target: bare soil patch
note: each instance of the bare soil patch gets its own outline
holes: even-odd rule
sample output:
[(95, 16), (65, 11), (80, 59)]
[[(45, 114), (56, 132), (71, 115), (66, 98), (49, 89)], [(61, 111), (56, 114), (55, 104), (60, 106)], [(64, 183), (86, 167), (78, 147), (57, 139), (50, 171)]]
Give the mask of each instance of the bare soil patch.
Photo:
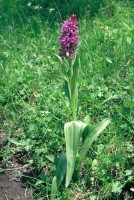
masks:
[(15, 180), (12, 174), (13, 173), (7, 172), (5, 173), (1, 173), (0, 176), (0, 200), (29, 200), (33, 199), (31, 197), (30, 191), (26, 188), (23, 187), (21, 183), (22, 182), (17, 182), (17, 180)]

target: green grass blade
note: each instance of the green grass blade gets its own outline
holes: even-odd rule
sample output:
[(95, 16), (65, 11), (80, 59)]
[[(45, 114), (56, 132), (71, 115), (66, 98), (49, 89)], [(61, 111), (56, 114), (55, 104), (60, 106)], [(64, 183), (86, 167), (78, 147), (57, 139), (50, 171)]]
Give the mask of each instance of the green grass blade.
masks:
[(104, 120), (94, 127), (86, 138), (85, 140), (82, 148), (79, 155), (80, 155), (81, 160), (82, 159), (86, 156), (87, 152), (92, 144), (97, 138), (102, 131), (107, 127), (110, 122), (110, 120), (108, 119), (104, 119)]
[(55, 199), (57, 192), (58, 189), (61, 184), (61, 183), (65, 176), (67, 168), (66, 153), (65, 153), (61, 155), (59, 159), (58, 165), (57, 166), (55, 175), (52, 181), (51, 191), (51, 195), (50, 200), (55, 200)]

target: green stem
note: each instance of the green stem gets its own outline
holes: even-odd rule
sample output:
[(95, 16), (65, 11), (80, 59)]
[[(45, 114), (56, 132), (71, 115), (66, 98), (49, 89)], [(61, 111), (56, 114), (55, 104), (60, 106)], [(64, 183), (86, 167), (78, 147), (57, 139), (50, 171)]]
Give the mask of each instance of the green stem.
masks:
[(73, 121), (76, 121), (76, 112), (73, 112), (72, 117)]
[(75, 87), (77, 87), (75, 81), (74, 84), (72, 88), (71, 89), (71, 103), (72, 115), (73, 121), (76, 121), (76, 117), (77, 107), (78, 96), (76, 90), (77, 92), (77, 88)]
[(71, 103), (72, 113), (73, 121), (76, 121), (76, 115), (78, 103), (78, 94), (77, 81), (77, 77), (75, 69), (73, 67), (73, 76), (71, 78)]
[(78, 88), (77, 83), (78, 69), (77, 69), (75, 65), (74, 67), (74, 63), (72, 63), (71, 59), (68, 64), (69, 68), (69, 69), (66, 75), (67, 76), (67, 80), (65, 80), (65, 93), (67, 98), (68, 98), (72, 113), (72, 120), (75, 121), (76, 121), (77, 117), (76, 115), (77, 111), (78, 103)]

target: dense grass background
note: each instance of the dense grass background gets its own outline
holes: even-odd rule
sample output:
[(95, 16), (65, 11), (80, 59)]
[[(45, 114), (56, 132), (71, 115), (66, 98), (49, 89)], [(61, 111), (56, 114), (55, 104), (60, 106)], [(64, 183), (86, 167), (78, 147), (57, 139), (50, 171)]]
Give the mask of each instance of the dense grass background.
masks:
[(134, 92), (133, 87), (133, 79), (134, 75), (133, 64), (133, 47), (134, 27), (133, 22), (134, 16), (133, 5), (133, 1), (119, 1), (93, 0), (75, 1), (68, 0), (63, 1), (23, 0), (0, 0), (0, 58), (1, 90), (0, 101), (1, 119), (2, 125), (0, 134), (2, 139), (7, 138), (9, 142), (1, 144), (2, 150), (1, 156), (3, 160), (3, 168), (10, 167), (12, 163), (12, 155), (22, 154), (20, 159), (23, 164), (28, 163), (32, 158), (35, 162), (29, 166), (29, 170), (32, 171), (32, 182), (28, 183), (38, 190), (33, 195), (33, 199), (39, 200), (48, 198), (50, 190), (51, 181), (55, 170), (54, 166), (45, 159), (45, 156), (50, 153), (57, 155), (65, 150), (63, 129), (64, 123), (71, 120), (71, 113), (65, 104), (63, 91), (60, 64), (55, 54), (58, 54), (58, 37), (62, 21), (72, 13), (76, 13), (79, 19), (79, 28), (80, 42), (78, 56), (80, 66), (79, 83), (79, 108), (78, 115), (81, 121), (88, 113), (90, 123), (93, 125), (105, 117), (111, 118), (111, 123), (109, 127), (100, 137), (92, 147), (82, 167), (81, 177), (78, 183), (72, 183), (69, 189), (65, 189), (61, 188), (58, 199), (89, 199), (93, 200), (98, 199), (132, 199), (132, 186), (133, 178), (132, 173), (133, 159), (133, 149), (132, 145), (133, 129), (134, 120), (133, 103)]

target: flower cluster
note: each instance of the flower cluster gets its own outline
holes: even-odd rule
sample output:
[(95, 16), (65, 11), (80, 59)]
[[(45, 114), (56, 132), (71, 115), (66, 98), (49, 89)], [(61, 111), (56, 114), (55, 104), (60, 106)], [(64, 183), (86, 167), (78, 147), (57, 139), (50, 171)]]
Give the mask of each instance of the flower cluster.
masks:
[(78, 38), (78, 21), (75, 14), (74, 14), (68, 18), (66, 22), (65, 20), (62, 25), (61, 31), (60, 31), (62, 35), (59, 38), (59, 43), (61, 46), (60, 51), (60, 55), (63, 61), (64, 60), (68, 58), (71, 58), (72, 59), (75, 55), (79, 41)]

